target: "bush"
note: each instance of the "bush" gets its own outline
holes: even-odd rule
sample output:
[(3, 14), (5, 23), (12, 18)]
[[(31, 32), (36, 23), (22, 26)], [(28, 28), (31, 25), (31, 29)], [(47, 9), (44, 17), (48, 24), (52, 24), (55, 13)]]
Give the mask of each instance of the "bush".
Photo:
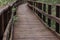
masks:
[(0, 6), (2, 6), (10, 3), (11, 2), (16, 1), (14, 0), (0, 0)]

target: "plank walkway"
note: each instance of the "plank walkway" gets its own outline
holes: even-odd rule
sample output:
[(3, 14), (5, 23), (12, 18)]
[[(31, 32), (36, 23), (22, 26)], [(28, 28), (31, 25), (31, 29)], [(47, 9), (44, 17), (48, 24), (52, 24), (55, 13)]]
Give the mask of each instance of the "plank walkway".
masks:
[(22, 4), (24, 5), (20, 5), (17, 10), (17, 17), (18, 19), (14, 26), (14, 36), (13, 40), (59, 40), (56, 36), (45, 27), (40, 21), (34, 13), (34, 12), (31, 11), (27, 6), (27, 4)]

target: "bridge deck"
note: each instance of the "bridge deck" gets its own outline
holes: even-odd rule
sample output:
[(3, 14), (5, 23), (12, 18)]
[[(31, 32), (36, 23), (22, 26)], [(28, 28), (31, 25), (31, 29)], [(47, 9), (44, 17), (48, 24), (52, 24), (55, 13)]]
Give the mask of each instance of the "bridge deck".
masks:
[(22, 4), (24, 5), (20, 5), (17, 10), (17, 14), (18, 18), (17, 22), (15, 23), (14, 30), (14, 40), (59, 40), (53, 33), (48, 30), (50, 29), (48, 29), (42, 24), (38, 18), (34, 13), (35, 12), (33, 12), (28, 8), (26, 4)]

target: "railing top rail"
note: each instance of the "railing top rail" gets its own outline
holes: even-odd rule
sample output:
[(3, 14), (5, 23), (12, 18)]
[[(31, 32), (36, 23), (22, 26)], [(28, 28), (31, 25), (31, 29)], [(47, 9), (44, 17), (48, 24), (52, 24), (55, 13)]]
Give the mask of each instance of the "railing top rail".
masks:
[[(36, 1), (28, 1), (28, 7), (30, 7), (33, 11), (36, 12), (36, 14), (40, 17), (41, 20), (43, 20), (43, 22), (42, 22), (44, 25), (47, 25), (49, 29), (51, 29), (51, 31), (53, 31), (53, 32), (60, 39), (60, 4), (53, 5), (53, 4), (46, 4), (46, 3), (36, 2)], [(54, 8), (55, 16), (52, 15), (52, 6), (54, 6), (55, 9)], [(54, 30), (52, 29), (52, 26), (56, 28)], [(52, 21), (56, 22), (52, 25)], [(46, 12), (46, 9), (47, 9), (47, 12)], [(46, 5), (48, 5), (46, 6)], [(48, 7), (46, 8), (46, 7)], [(43, 5), (43, 6), (42, 5)], [(48, 9), (47, 9), (48, 8)], [(46, 20), (47, 20), (47, 21)], [(54, 25), (54, 26), (53, 25)]]
[(40, 12), (42, 14), (46, 16), (51, 19), (55, 20), (56, 22), (60, 24), (60, 18), (50, 15), (45, 12), (41, 10), (36, 7), (32, 6), (34, 5), (28, 5), (34, 8)]
[(49, 5), (54, 6), (60, 6), (60, 4), (57, 4), (47, 3), (36, 1), (27, 1), (30, 2), (36, 3), (40, 4), (40, 3)]
[(0, 9), (0, 14), (1, 16), (2, 12), (6, 10), (6, 8), (7, 10), (9, 6), (8, 5), (4, 7), (5, 8)]
[(6, 38), (8, 34), (10, 27), (12, 19), (12, 17), (9, 22), (9, 24), (8, 24), (3, 36), (3, 40), (6, 40)]
[[(6, 5), (7, 5), (0, 9), (0, 19), (1, 19), (1, 26), (3, 29), (1, 33), (2, 33), (2, 40), (12, 40), (13, 39), (13, 27), (12, 26), (13, 26), (13, 22), (12, 21), (13, 21), (12, 19), (13, 19), (13, 17), (15, 15), (16, 9), (20, 4), (23, 4), (20, 2), (20, 0), (17, 0), (13, 2)], [(15, 10), (13, 11), (13, 9)], [(15, 9), (14, 8), (15, 8)], [(3, 25), (3, 26), (2, 26)]]
[(0, 15), (4, 12), (11, 7), (15, 6), (14, 5), (17, 1), (17, 0), (13, 2), (0, 9)]

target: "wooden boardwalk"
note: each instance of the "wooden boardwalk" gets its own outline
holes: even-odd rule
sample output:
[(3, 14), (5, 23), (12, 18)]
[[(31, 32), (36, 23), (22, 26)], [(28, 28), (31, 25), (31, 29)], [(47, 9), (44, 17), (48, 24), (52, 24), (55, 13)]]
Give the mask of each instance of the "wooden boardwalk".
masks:
[(33, 12), (28, 8), (26, 4), (22, 4), (24, 5), (20, 5), (17, 10), (17, 19), (18, 17), (17, 21), (14, 26), (14, 38), (12, 39), (17, 40), (60, 40), (50, 31), (48, 30), (50, 29), (48, 29), (42, 24), (38, 18), (34, 13), (35, 12)]

